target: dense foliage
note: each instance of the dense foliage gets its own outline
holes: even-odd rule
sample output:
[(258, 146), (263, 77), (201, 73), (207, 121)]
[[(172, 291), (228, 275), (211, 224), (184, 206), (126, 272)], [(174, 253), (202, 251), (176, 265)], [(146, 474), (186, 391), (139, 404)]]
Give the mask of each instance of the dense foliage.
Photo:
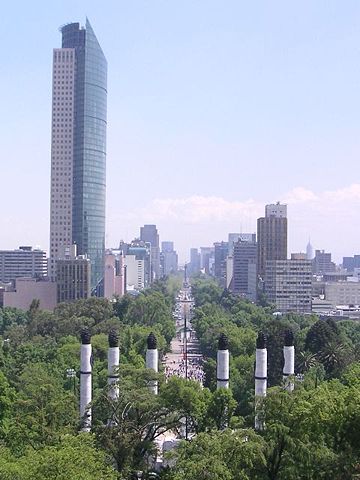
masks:
[[(205, 360), (206, 384), (204, 389), (196, 382), (173, 378), (165, 383), (163, 375), (145, 370), (146, 339), (151, 330), (156, 334), (161, 354), (167, 352), (175, 330), (172, 314), (176, 294), (180, 286), (177, 278), (159, 282), (138, 296), (126, 296), (112, 303), (100, 298), (60, 305), (53, 313), (41, 311), (35, 301), (27, 313), (9, 308), (0, 309), (0, 478), (12, 480), (34, 479), (132, 479), (136, 471), (151, 472), (158, 440), (170, 431), (184, 435), (184, 417), (193, 440), (183, 443), (169, 455), (169, 467), (160, 473), (161, 478), (170, 480), (317, 479), (350, 479), (360, 472), (360, 324), (350, 321), (319, 320), (316, 316), (274, 316), (271, 307), (259, 307), (221, 290), (214, 281), (202, 278), (192, 280), (192, 289), (196, 304), (193, 321)], [(85, 324), (91, 330), (94, 360), (93, 375), (93, 426), (91, 434), (79, 433), (78, 403), (80, 379), (67, 377), (67, 369), (79, 370), (79, 331)], [(266, 429), (261, 432), (254, 432), (254, 381), (253, 377), (255, 342), (260, 329), (266, 333), (268, 340), (269, 390), (264, 406)], [(107, 334), (113, 327), (119, 332), (121, 348), (120, 393), (117, 402), (110, 401), (107, 394)], [(282, 378), (284, 333), (289, 328), (295, 333), (296, 371), (301, 375), (292, 394), (283, 389)], [(231, 357), (229, 390), (216, 390), (216, 352), (219, 333), (227, 333)], [(159, 396), (152, 395), (147, 386), (155, 377), (159, 382)]]

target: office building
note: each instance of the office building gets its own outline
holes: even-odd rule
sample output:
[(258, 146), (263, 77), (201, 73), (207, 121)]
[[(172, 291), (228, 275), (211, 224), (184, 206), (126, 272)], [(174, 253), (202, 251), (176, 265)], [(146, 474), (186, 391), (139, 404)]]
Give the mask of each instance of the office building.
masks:
[(256, 242), (256, 234), (254, 233), (229, 233), (228, 236), (228, 249), (229, 255), (232, 255), (233, 253), (234, 244), (239, 240), (245, 241), (248, 242)]
[(355, 255), (352, 257), (343, 257), (343, 261), (342, 264), (343, 268), (347, 270), (347, 272), (353, 272), (355, 268), (356, 269), (360, 268), (360, 255)]
[(243, 241), (240, 239), (234, 244), (233, 263), (233, 275), (232, 279), (231, 290), (234, 294), (243, 296), (254, 302), (256, 301), (257, 293), (257, 244), (253, 241)]
[(16, 250), (0, 250), (0, 281), (5, 283), (12, 282), (17, 278), (24, 277), (28, 277), (39, 278), (47, 276), (47, 260), (45, 251), (38, 249), (34, 249), (30, 246), (21, 246)]
[(200, 254), (197, 248), (191, 248), (190, 251), (190, 261), (188, 265), (188, 271), (189, 275), (192, 275), (197, 273), (200, 272)]
[(164, 253), (169, 253), (174, 251), (174, 242), (170, 241), (162, 241), (161, 244), (161, 252)]
[(132, 291), (134, 290), (139, 291), (145, 288), (145, 269), (144, 260), (137, 259), (135, 255), (128, 254), (130, 255), (125, 255), (124, 260), (126, 284), (126, 291)]
[(214, 243), (214, 275), (217, 280), (222, 288), (226, 288), (226, 259), (228, 255), (228, 242), (222, 242), (218, 242)]
[(145, 225), (140, 228), (140, 240), (147, 243), (151, 243), (151, 282), (159, 278), (160, 278), (160, 257), (159, 236), (156, 225)]
[(341, 281), (337, 282), (325, 282), (325, 299), (334, 306), (339, 306), (360, 305), (360, 282), (348, 281)]
[(233, 279), (233, 256), (228, 256), (226, 260), (226, 288), (231, 291), (232, 291)]
[(160, 258), (161, 262), (161, 272), (162, 276), (167, 276), (178, 271), (178, 257), (177, 253), (174, 249), (174, 243), (170, 241), (161, 242), (161, 253)]
[(63, 258), (56, 260), (56, 273), (57, 295), (57, 302), (72, 302), (81, 299), (85, 299), (91, 297), (91, 267), (90, 260), (85, 256), (78, 256), (74, 255), (68, 255)]
[(151, 246), (150, 242), (146, 242), (138, 239), (135, 239), (123, 249), (126, 256), (130, 255), (134, 255), (136, 260), (143, 262), (143, 270), (144, 268), (143, 277), (144, 275), (143, 282), (144, 286), (140, 288), (148, 287), (152, 282), (154, 278), (154, 271), (152, 267), (152, 254), (154, 250)]
[(86, 27), (81, 27), (79, 23), (71, 23), (61, 27), (62, 39), (62, 47), (53, 50), (52, 125), (51, 154), (51, 197), (50, 220), (50, 275), (52, 280), (56, 280), (56, 261), (60, 258), (62, 250), (75, 243), (79, 255), (86, 255), (91, 261), (91, 289), (98, 292), (103, 280), (104, 272), (105, 226), (106, 151), (107, 101), (107, 62), (89, 21), (86, 19)]
[(115, 297), (121, 297), (125, 294), (126, 288), (126, 280), (125, 269), (124, 256), (122, 250), (107, 250), (105, 254), (105, 265), (104, 288), (104, 297), (111, 300)]
[(315, 255), (312, 262), (313, 262), (313, 273), (316, 275), (322, 275), (326, 273), (335, 272), (336, 267), (334, 263), (332, 262), (331, 257), (331, 253), (327, 253), (323, 250), (315, 250)]
[(306, 259), (304, 255), (292, 255), (291, 260), (269, 260), (266, 262), (265, 285), (265, 292), (268, 302), (276, 305), (277, 310), (283, 313), (291, 312), (300, 313), (310, 313), (312, 302), (312, 262)]
[(214, 262), (214, 247), (200, 247), (200, 269), (204, 271), (205, 274), (209, 275), (211, 274), (212, 266)]
[(265, 206), (265, 217), (262, 217), (257, 220), (257, 231), (258, 247), (257, 264), (258, 274), (263, 280), (265, 275), (266, 261), (283, 260), (287, 260), (287, 206), (279, 203)]
[(277, 218), (287, 218), (287, 205), (285, 204), (280, 204), (280, 202), (275, 203), (277, 204), (269, 204), (265, 206), (265, 217), (273, 217), (273, 216)]

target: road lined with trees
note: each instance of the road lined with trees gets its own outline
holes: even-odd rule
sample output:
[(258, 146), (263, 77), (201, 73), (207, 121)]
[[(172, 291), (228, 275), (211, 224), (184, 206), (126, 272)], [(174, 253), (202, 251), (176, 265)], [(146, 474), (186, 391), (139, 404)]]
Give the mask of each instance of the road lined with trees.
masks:
[[(191, 322), (199, 341), (199, 347), (204, 360), (204, 389), (198, 382), (177, 377), (168, 378), (145, 369), (146, 340), (150, 332), (156, 333), (160, 355), (169, 353), (171, 340), (177, 334), (173, 315), (177, 294), (181, 286), (177, 278), (157, 283), (136, 297), (125, 296), (114, 303), (94, 298), (60, 306), (52, 313), (40, 311), (35, 302), (27, 313), (6, 307), (0, 310), (0, 478), (15, 480), (36, 479), (132, 479), (136, 471), (142, 471), (145, 479), (153, 469), (157, 439), (169, 431), (181, 433), (182, 419), (186, 416), (196, 436), (189, 442), (184, 442), (172, 453), (174, 464), (159, 474), (160, 478), (173, 480), (304, 479), (350, 480), (360, 473), (360, 325), (350, 321), (319, 320), (316, 316), (274, 316), (271, 306), (259, 307), (223, 291), (211, 280), (204, 278), (191, 279), (195, 308)], [(91, 434), (79, 433), (79, 332), (85, 324), (92, 334), (93, 358), (93, 424)], [(254, 358), (256, 336), (261, 329), (268, 336), (268, 394), (264, 404), (266, 429), (261, 432), (254, 432)], [(107, 334), (114, 328), (118, 331), (121, 345), (119, 399), (112, 403), (107, 396)], [(293, 392), (285, 391), (282, 382), (282, 352), (284, 331), (290, 329), (295, 335), (296, 373), (300, 375)], [(216, 389), (216, 355), (218, 338), (222, 332), (229, 338), (230, 362), (230, 390)], [(152, 395), (147, 385), (155, 378), (159, 381), (159, 395)], [(66, 373), (75, 369), (76, 377)], [(109, 417), (115, 420), (109, 425)]]

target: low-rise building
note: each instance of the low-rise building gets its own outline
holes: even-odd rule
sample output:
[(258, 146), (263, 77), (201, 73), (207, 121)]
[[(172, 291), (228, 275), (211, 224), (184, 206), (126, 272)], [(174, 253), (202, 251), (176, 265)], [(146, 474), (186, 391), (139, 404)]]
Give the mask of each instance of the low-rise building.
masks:
[(356, 281), (340, 281), (338, 282), (325, 282), (325, 299), (329, 302), (334, 305), (360, 305), (360, 282)]
[(3, 296), (3, 307), (13, 307), (27, 311), (34, 300), (39, 300), (39, 308), (52, 311), (55, 307), (57, 303), (57, 283), (46, 280), (27, 277), (22, 278), (17, 278), (15, 282), (15, 286), (12, 291), (8, 291), (5, 289), (2, 294)]
[(19, 249), (13, 250), (0, 250), (0, 282), (9, 282), (21, 277), (41, 278), (47, 276), (47, 264), (46, 251), (39, 249), (34, 249), (30, 246), (20, 246)]

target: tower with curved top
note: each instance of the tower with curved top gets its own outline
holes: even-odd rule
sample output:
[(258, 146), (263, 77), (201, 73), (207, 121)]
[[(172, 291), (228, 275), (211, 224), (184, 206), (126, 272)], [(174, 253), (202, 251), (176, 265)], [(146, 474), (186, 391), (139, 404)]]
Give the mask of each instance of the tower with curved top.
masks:
[(91, 260), (91, 285), (93, 292), (101, 285), (104, 275), (105, 223), (106, 156), (107, 98), (107, 61), (88, 19), (84, 28), (78, 23), (71, 23), (61, 27), (62, 39), (62, 47), (54, 49), (53, 58), (52, 129), (51, 176), (50, 276), (55, 281), (56, 267), (56, 260), (63, 257), (72, 245), (76, 244), (78, 255), (85, 255)]

